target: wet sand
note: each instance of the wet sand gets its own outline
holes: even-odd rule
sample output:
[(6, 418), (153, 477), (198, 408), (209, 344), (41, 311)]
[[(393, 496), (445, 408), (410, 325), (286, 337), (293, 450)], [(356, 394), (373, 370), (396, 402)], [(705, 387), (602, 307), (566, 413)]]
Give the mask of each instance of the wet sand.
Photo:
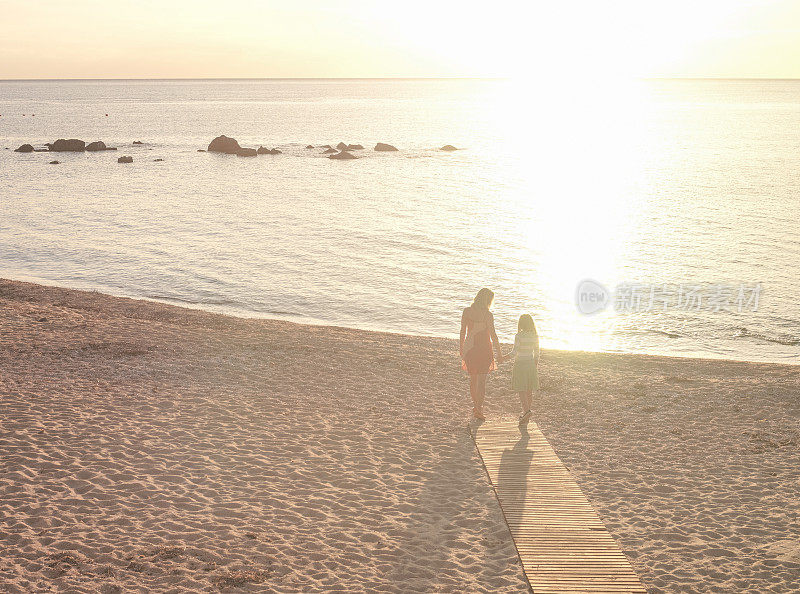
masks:
[[(527, 588), (507, 529), (465, 426), (470, 405), (454, 341), (223, 316), (156, 303), (0, 280), (0, 585), (4, 591), (262, 591), (523, 592)], [(800, 582), (800, 367), (658, 357), (544, 351), (540, 369), (543, 386), (534, 417), (652, 591), (789, 592)], [(505, 365), (489, 379), (488, 416), (516, 415), (518, 403), (508, 387), (510, 368)]]

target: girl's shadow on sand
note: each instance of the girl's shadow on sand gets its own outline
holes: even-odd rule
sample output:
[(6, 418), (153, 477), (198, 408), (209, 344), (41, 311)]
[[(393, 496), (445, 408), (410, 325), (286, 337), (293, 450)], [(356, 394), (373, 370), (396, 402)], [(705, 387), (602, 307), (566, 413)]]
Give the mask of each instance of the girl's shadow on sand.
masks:
[(536, 452), (528, 447), (531, 438), (526, 425), (521, 425), (520, 430), (520, 437), (512, 447), (503, 450), (499, 464), (496, 483), (497, 496), (505, 518), (511, 530), (524, 518), (528, 491), (528, 477)]

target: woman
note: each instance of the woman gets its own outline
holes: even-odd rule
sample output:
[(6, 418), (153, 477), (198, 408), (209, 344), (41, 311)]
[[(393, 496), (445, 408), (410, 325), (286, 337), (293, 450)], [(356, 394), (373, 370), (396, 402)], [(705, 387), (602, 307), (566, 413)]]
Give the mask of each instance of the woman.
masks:
[(494, 358), (493, 345), (496, 350), (498, 363), (503, 360), (499, 341), (494, 327), (493, 316), (490, 310), (495, 294), (487, 288), (482, 288), (477, 294), (471, 306), (464, 309), (461, 320), (460, 343), (460, 351), (462, 362), (462, 368), (470, 374), (470, 393), (474, 405), (473, 414), (475, 419), (484, 420), (483, 405), (485, 398), (486, 377), (489, 372), (498, 369)]

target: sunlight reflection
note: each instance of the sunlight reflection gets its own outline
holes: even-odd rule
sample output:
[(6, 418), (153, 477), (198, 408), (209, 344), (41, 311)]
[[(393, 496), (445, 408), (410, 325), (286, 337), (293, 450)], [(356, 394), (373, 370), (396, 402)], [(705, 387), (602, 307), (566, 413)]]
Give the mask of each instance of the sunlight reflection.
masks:
[(518, 82), (509, 83), (495, 110), (496, 124), (506, 140), (518, 185), (509, 197), (518, 216), (514, 224), (522, 245), (513, 247), (505, 261), (519, 268), (520, 292), (526, 304), (541, 298), (543, 345), (570, 349), (603, 350), (616, 348), (610, 342), (619, 321), (612, 311), (586, 317), (576, 311), (574, 300), (575, 288), (580, 281), (589, 278), (605, 283), (618, 283), (628, 271), (621, 270), (622, 262), (627, 261), (622, 252), (629, 248), (642, 222), (645, 204), (636, 193), (645, 169), (645, 148), (648, 144), (647, 108), (641, 83), (633, 82), (595, 89), (589, 94), (584, 83), (562, 84), (549, 93), (533, 93)]

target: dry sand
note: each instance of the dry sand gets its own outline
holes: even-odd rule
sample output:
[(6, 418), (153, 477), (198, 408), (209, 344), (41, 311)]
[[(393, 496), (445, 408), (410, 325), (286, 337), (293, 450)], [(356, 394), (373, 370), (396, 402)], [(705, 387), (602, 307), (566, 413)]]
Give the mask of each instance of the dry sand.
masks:
[[(154, 303), (0, 280), (0, 589), (7, 591), (266, 591), (523, 592), (527, 588), (507, 529), (465, 426), (470, 404), (453, 341), (228, 317)], [(662, 592), (791, 592), (800, 582), (800, 367), (715, 361), (545, 351), (540, 369), (543, 385), (534, 416), (648, 586)], [(488, 415), (515, 415), (518, 405), (508, 386), (508, 367), (489, 379)]]

